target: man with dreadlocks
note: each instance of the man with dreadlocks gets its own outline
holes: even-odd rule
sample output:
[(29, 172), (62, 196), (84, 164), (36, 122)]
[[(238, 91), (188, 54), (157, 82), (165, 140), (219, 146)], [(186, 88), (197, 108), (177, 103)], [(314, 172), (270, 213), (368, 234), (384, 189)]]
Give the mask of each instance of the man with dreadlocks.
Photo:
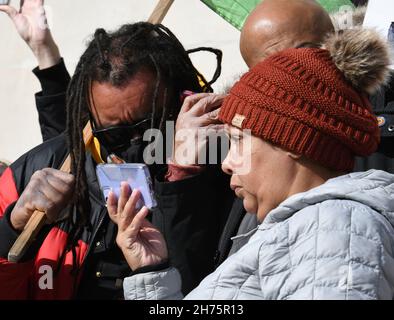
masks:
[[(123, 26), (112, 34), (98, 28), (81, 58), (67, 90), (67, 124), (66, 133), (48, 141), (25, 154), (8, 168), (0, 180), (0, 299), (67, 299), (71, 298), (110, 299), (123, 297), (122, 280), (136, 270), (131, 270), (116, 242), (117, 227), (110, 219), (95, 175), (95, 166), (106, 158), (114, 161), (141, 162), (144, 145), (140, 135), (147, 128), (162, 128), (165, 120), (175, 120), (181, 108), (180, 96), (183, 91), (210, 92), (211, 86), (195, 69), (183, 47), (174, 35), (164, 26), (141, 22)], [(154, 165), (149, 168), (155, 180), (155, 191), (159, 207), (152, 213), (162, 230), (170, 220), (174, 236), (169, 235), (170, 262), (181, 270), (185, 292), (190, 291), (205, 275), (212, 271), (215, 245), (233, 200), (233, 194), (226, 185), (228, 181), (215, 166), (202, 167), (173, 165)], [(50, 223), (44, 227), (19, 264), (10, 263), (6, 258), (10, 248), (36, 209), (44, 211)], [(198, 101), (200, 110), (217, 108), (223, 97), (212, 97), (207, 93), (186, 100), (184, 109)], [(89, 119), (92, 123), (96, 140), (94, 146), (85, 151), (81, 131)], [(72, 175), (58, 170), (69, 152), (71, 156)], [(218, 122), (214, 112), (199, 118), (207, 125)], [(211, 222), (208, 226), (202, 222), (209, 218)], [(43, 1), (33, 1), (39, 6)], [(171, 219), (178, 217), (176, 223)]]

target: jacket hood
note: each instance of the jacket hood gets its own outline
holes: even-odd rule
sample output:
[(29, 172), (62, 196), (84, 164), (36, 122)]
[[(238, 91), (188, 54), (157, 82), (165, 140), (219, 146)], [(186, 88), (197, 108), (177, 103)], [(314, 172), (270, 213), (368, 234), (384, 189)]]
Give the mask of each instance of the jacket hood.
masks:
[(284, 201), (267, 215), (262, 225), (270, 224), (280, 222), (287, 219), (296, 212), (308, 206), (320, 203), (327, 200), (337, 199), (352, 200), (365, 205), (380, 213), (394, 226), (394, 175), (378, 170), (370, 170), (366, 172), (357, 172), (331, 179), (322, 185), (305, 192), (294, 195)]

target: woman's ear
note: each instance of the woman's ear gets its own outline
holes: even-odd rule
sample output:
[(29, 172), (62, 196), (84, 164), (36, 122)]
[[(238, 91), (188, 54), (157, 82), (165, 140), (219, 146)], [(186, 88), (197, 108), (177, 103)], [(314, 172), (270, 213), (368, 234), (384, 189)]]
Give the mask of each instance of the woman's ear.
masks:
[(294, 160), (298, 160), (302, 157), (301, 156), (300, 154), (293, 153), (295, 152), (287, 151), (287, 155), (292, 159)]

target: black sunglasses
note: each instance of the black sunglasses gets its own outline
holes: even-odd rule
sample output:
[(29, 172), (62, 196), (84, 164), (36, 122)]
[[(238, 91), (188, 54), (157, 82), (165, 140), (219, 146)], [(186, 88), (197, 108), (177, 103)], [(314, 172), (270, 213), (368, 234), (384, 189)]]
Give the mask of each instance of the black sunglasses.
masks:
[(140, 139), (144, 136), (145, 131), (151, 128), (151, 115), (146, 118), (135, 123), (128, 125), (122, 125), (107, 127), (109, 128), (96, 129), (94, 121), (91, 120), (92, 126), (92, 133), (106, 149), (110, 152), (115, 152), (119, 150), (124, 149), (130, 146), (132, 140), (136, 139)]

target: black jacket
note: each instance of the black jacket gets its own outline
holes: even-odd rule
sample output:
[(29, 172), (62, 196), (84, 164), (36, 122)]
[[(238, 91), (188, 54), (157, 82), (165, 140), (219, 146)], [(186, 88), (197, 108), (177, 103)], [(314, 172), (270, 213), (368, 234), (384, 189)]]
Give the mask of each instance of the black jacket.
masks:
[(356, 161), (354, 171), (365, 171), (371, 169), (377, 169), (386, 171), (390, 173), (394, 173), (394, 72), (392, 72), (389, 83), (377, 93), (371, 97), (371, 102), (373, 106), (373, 111), (380, 118), (381, 142), (377, 151), (377, 152), (366, 158), (356, 158)]
[(43, 141), (46, 141), (57, 136), (65, 131), (66, 125), (66, 90), (70, 80), (70, 76), (66, 69), (63, 59), (56, 65), (48, 69), (40, 70), (38, 67), (33, 70), (33, 72), (40, 82), (42, 90), (35, 95), (37, 109), (39, 117), (39, 122)]
[[(155, 192), (158, 203), (158, 207), (151, 216), (152, 221), (163, 233), (167, 241), (171, 264), (180, 270), (183, 280), (183, 290), (186, 294), (197, 285), (205, 276), (213, 271), (215, 266), (214, 259), (218, 242), (235, 197), (229, 186), (229, 177), (222, 172), (220, 166), (208, 166), (201, 174), (176, 182), (165, 182), (166, 166), (155, 177)], [(88, 154), (86, 167), (92, 198), (97, 200), (92, 205), (92, 219), (103, 221), (83, 239), (89, 247), (88, 257), (83, 267), (84, 273), (78, 291), (78, 298), (108, 298), (121, 296), (121, 279), (131, 272), (115, 243), (116, 228), (105, 214), (99, 218), (105, 210), (98, 187), (92, 158)], [(43, 156), (37, 155), (37, 149), (28, 153), (11, 166), (12, 172), (22, 172), (13, 176), (20, 195), (34, 171), (48, 166), (58, 168), (67, 153), (64, 135), (58, 136), (65, 128), (65, 89), (70, 78), (62, 60), (57, 66), (44, 70), (33, 70), (42, 85), (42, 91), (36, 95), (37, 106), (43, 138), (48, 141), (38, 148)], [(15, 240), (16, 234), (13, 239), (0, 239), (0, 243), (12, 244)], [(10, 249), (7, 247), (3, 249), (3, 256)], [(33, 151), (35, 160), (30, 157)], [(56, 161), (47, 161), (55, 157)]]
[[(167, 239), (170, 257), (170, 263), (180, 270), (183, 281), (183, 290), (186, 294), (192, 289), (208, 274), (214, 270), (214, 257), (217, 244), (233, 200), (228, 178), (216, 167), (209, 167), (199, 175), (176, 182), (163, 182), (166, 169), (164, 166), (155, 177), (154, 188), (158, 206), (152, 213), (153, 221), (163, 232)], [(117, 227), (109, 220), (104, 200), (98, 185), (93, 157), (87, 152), (86, 170), (88, 181), (91, 207), (90, 218), (90, 226), (86, 227), (80, 238), (80, 242), (76, 255), (83, 258), (83, 262), (77, 265), (77, 272), (73, 279), (77, 284), (71, 296), (79, 298), (100, 299), (122, 298), (122, 279), (132, 273), (115, 242)], [(0, 202), (4, 203), (4, 199), (8, 199), (6, 188), (16, 190), (18, 195), (21, 194), (35, 171), (47, 167), (58, 168), (68, 154), (64, 135), (60, 135), (27, 153), (10, 166), (9, 170), (0, 182)], [(60, 261), (48, 258), (55, 252), (64, 250), (65, 240), (50, 240), (51, 236), (55, 239), (59, 239), (59, 233), (67, 235), (71, 227), (69, 223), (63, 222), (44, 228), (34, 244), (24, 258), (24, 262), (35, 261), (36, 264), (47, 260), (49, 265), (55, 265)], [(4, 215), (0, 214), (0, 260), (6, 258), (8, 252), (18, 235), (12, 228), (9, 221), (9, 215), (17, 198), (13, 202), (8, 204), (4, 211)], [(67, 297), (71, 292), (59, 292), (59, 296), (55, 291), (55, 297)], [(60, 276), (67, 272), (67, 264), (62, 264)], [(78, 275), (82, 275), (80, 282), (76, 280)], [(0, 297), (2, 288), (0, 283)]]

